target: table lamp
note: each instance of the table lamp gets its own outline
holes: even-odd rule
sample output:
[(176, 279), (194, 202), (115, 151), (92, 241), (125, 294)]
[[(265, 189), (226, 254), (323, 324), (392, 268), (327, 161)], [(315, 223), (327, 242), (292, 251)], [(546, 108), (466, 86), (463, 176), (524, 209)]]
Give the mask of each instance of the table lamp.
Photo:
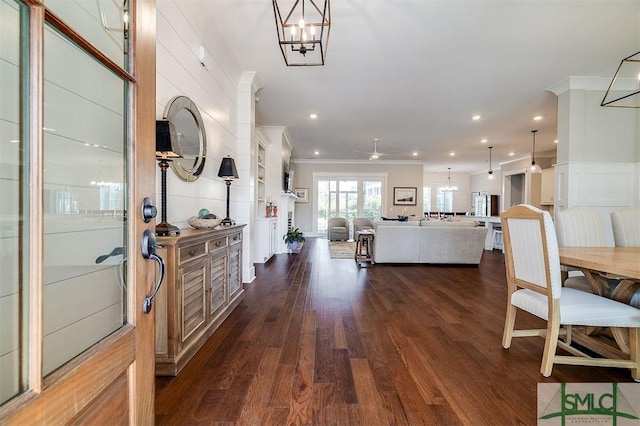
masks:
[(177, 144), (178, 138), (174, 124), (165, 119), (163, 120), (156, 120), (156, 156), (161, 172), (161, 222), (156, 225), (156, 234), (162, 236), (181, 233), (179, 228), (167, 222), (166, 172), (169, 166), (169, 162), (174, 159), (182, 157)]
[(223, 225), (233, 225), (236, 223), (230, 218), (229, 207), (230, 191), (231, 181), (235, 179), (239, 178), (236, 166), (233, 158), (228, 156), (223, 158), (218, 172), (218, 177), (224, 179), (227, 187), (226, 210), (226, 218), (220, 223)]

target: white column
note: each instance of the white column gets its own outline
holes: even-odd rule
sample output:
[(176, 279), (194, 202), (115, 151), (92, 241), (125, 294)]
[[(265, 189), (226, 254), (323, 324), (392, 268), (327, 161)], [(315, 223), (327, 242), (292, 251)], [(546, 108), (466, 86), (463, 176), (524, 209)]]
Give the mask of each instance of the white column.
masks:
[(606, 228), (608, 243), (613, 244), (613, 239), (610, 222), (610, 212), (624, 208), (640, 206), (640, 109), (612, 108), (601, 107), (600, 104), (610, 80), (590, 77), (572, 77), (548, 89), (558, 96), (558, 133), (557, 164), (554, 177), (555, 212), (574, 206), (588, 207), (597, 211), (602, 215)]

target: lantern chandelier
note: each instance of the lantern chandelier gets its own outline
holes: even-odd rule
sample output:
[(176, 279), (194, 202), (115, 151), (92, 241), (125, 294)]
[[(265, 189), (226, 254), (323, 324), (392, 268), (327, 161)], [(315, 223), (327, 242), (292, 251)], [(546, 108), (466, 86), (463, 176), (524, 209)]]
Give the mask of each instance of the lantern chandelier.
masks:
[(280, 49), (287, 66), (321, 66), (325, 64), (325, 60), (331, 23), (330, 18), (330, 0), (272, 0)]
[(640, 108), (640, 51), (622, 59), (622, 60), (609, 86), (601, 103), (602, 107)]
[(451, 168), (449, 166), (448, 171), (448, 176), (446, 184), (443, 188), (442, 190), (445, 192), (456, 192), (458, 191), (458, 187), (452, 183), (451, 178), (451, 171), (450, 173)]

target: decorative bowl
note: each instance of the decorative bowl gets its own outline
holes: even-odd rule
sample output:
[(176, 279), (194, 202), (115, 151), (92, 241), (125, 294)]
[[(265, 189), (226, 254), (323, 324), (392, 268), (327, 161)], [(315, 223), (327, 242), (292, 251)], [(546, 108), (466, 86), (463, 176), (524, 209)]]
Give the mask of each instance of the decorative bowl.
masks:
[(187, 221), (192, 228), (201, 229), (214, 228), (220, 225), (223, 219), (222, 218), (210, 219), (202, 219), (197, 216), (193, 216), (189, 218), (188, 217)]

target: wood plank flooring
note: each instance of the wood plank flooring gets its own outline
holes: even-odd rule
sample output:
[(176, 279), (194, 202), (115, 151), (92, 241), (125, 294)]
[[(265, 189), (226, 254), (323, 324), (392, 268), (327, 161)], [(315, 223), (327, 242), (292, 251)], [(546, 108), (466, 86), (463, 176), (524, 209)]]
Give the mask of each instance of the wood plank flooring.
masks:
[[(556, 365), (551, 378), (544, 378), (539, 372), (543, 342), (540, 338), (516, 338), (508, 351), (500, 347), (507, 299), (503, 254), (485, 251), (480, 266), (377, 265), (359, 268), (353, 260), (330, 259), (326, 239), (309, 238), (300, 254), (278, 255), (265, 265), (257, 265), (257, 279), (246, 287), (246, 298), (176, 378), (156, 378), (156, 423), (160, 425), (271, 425), (297, 424), (316, 425), (536, 425), (537, 382), (633, 382), (628, 370)], [(520, 312), (515, 325), (543, 327), (544, 322)]]

